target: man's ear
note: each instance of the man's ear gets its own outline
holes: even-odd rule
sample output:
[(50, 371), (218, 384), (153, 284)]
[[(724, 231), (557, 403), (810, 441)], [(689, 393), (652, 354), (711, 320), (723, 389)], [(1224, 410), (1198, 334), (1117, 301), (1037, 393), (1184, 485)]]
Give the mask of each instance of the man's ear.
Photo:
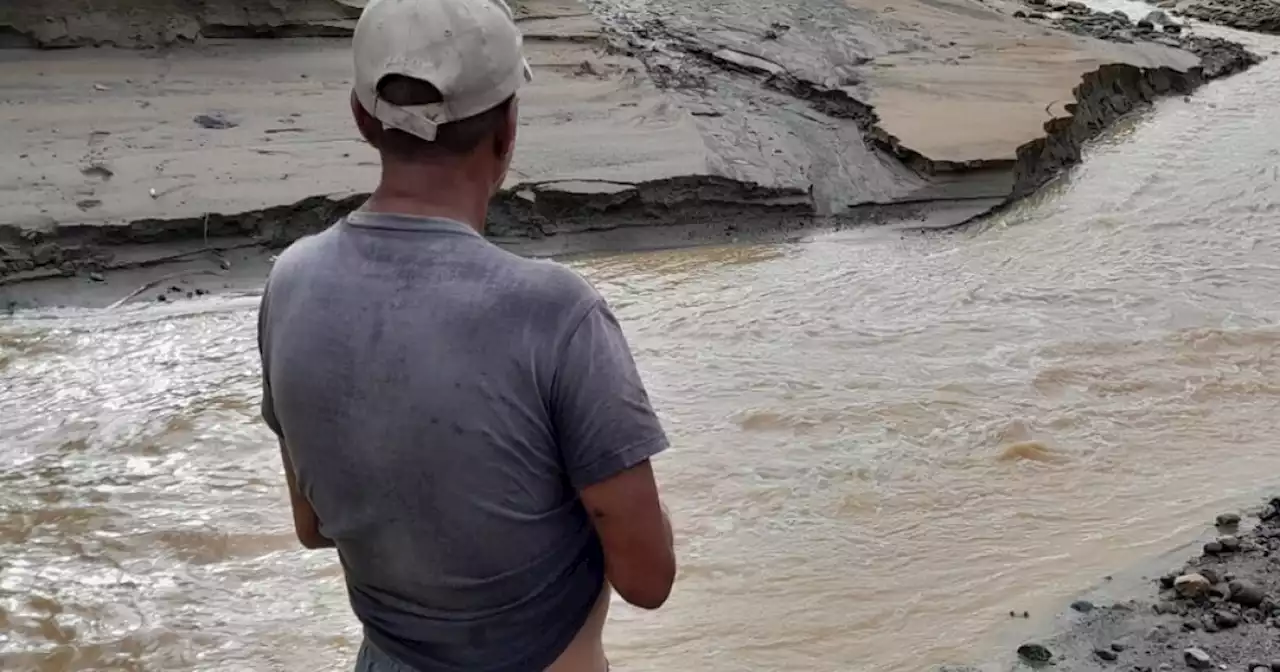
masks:
[(358, 129), (362, 138), (372, 146), (377, 147), (377, 140), (382, 130), (382, 124), (365, 109), (353, 90), (350, 97), (351, 110)]
[(513, 98), (507, 107), (503, 122), (499, 127), (494, 135), (494, 141), (493, 145), (495, 156), (503, 162), (504, 170), (509, 163), (514, 150), (518, 126), (518, 100)]

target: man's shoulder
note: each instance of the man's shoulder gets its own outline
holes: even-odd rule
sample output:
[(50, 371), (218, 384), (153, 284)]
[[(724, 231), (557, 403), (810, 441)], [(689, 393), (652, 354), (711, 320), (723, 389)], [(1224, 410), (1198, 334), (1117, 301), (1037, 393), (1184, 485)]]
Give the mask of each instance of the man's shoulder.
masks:
[(328, 238), (332, 235), (333, 226), (323, 231), (298, 238), (278, 254), (273, 261), (270, 273), (272, 277), (282, 277), (296, 272), (300, 269), (305, 267), (309, 261), (322, 254)]
[(601, 296), (588, 280), (572, 268), (557, 261), (522, 257), (503, 250), (498, 250), (494, 262), (503, 266), (502, 287), (519, 299), (545, 305), (554, 305), (572, 309), (589, 305), (601, 300)]

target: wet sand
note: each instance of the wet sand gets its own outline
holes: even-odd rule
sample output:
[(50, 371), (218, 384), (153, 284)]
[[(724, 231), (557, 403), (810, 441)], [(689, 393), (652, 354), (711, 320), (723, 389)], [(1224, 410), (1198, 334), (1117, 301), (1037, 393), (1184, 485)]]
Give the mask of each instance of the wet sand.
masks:
[[(791, 8), (791, 23), (751, 24), (770, 12), (749, 13), (702, 30), (658, 19), (641, 30), (604, 11), (610, 30), (575, 0), (530, 0), (517, 6), (536, 77), (522, 97), (521, 143), (506, 190), (496, 202), (488, 233), (519, 252), (546, 255), (783, 238), (814, 230), (872, 223), (937, 229), (963, 223), (1038, 185), (1078, 159), (1081, 145), (1121, 115), (1162, 94), (1186, 92), (1204, 80), (1196, 54), (1164, 44), (1111, 42), (1022, 21), (1003, 0), (877, 0), (817, 5)], [(151, 50), (0, 51), (0, 146), (15, 159), (0, 167), (0, 305), (19, 307), (53, 302), (100, 305), (95, 285), (123, 274), (151, 279), (179, 272), (211, 270), (225, 277), (200, 286), (211, 290), (268, 261), (272, 250), (328, 224), (358, 203), (377, 181), (376, 155), (358, 140), (349, 118), (349, 44), (343, 39), (227, 40), (200, 35), (298, 34), (349, 29), (351, 7), (318, 1), (268, 21), (261, 12), (196, 21), (197, 44)], [(89, 41), (97, 30), (118, 44), (119, 27), (107, 21), (71, 23), (64, 28)], [(134, 42), (163, 41), (168, 32), (141, 30), (149, 14), (128, 14)], [(26, 30), (38, 17), (17, 12)], [(229, 253), (260, 261), (233, 264)], [(824, 44), (833, 24), (844, 29)], [(69, 0), (51, 8), (74, 9)]]
[[(1250, 512), (1224, 512), (1206, 526), (1206, 537), (1192, 557), (1175, 569), (1112, 584), (1111, 576), (1097, 594), (1073, 601), (1059, 619), (1055, 635), (1023, 641), (1009, 656), (1017, 661), (1008, 666), (988, 665), (981, 669), (1023, 669), (1048, 666), (1064, 672), (1098, 672), (1116, 669), (1146, 671), (1223, 669), (1247, 672), (1280, 672), (1280, 497), (1272, 497)], [(963, 666), (943, 666), (951, 672), (980, 669)]]

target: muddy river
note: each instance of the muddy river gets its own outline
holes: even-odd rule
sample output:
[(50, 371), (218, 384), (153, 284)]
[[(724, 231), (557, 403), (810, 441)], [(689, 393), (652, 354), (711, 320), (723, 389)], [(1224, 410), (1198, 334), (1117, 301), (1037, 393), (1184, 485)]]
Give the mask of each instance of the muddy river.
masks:
[[(619, 670), (841, 670), (915, 672), (934, 662), (981, 658), (1006, 647), (1009, 633), (1048, 616), (1079, 590), (1193, 537), (1218, 510), (1248, 502), (1280, 472), (1280, 139), (1273, 116), (1280, 103), (1280, 62), (1272, 62), (1128, 123), (1096, 148), (1076, 175), (1014, 211), (966, 232), (923, 235), (877, 230), (828, 233), (794, 244), (614, 256), (575, 263), (615, 304), (676, 446), (657, 466), (677, 525), (682, 571), (672, 602), (657, 614), (615, 608), (608, 646)], [(28, 312), (0, 322), (0, 667), (6, 670), (346, 670), (359, 640), (334, 554), (295, 548), (274, 439), (259, 421), (254, 296), (240, 296), (97, 311)], [(1030, 611), (1032, 621), (1010, 620), (1008, 611)]]

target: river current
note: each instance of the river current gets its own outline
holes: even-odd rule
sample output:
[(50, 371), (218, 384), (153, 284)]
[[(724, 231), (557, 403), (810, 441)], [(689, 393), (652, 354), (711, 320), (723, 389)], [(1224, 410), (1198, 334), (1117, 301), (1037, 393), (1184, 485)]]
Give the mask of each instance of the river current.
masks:
[[(678, 530), (681, 575), (671, 602), (655, 614), (615, 606), (606, 640), (617, 670), (841, 670), (913, 672), (938, 662), (984, 658), (1005, 646), (1012, 610), (1039, 617), (1111, 574), (1193, 538), (1218, 511), (1247, 503), (1280, 475), (1280, 214), (1280, 62), (1273, 61), (1127, 122), (1096, 145), (1078, 171), (1010, 212), (961, 232), (924, 234), (872, 229), (819, 234), (797, 243), (621, 255), (571, 262), (600, 287), (618, 311), (675, 446), (656, 465)], [(238, 296), (90, 311), (23, 312), (0, 323), (0, 667), (6, 670), (347, 670), (359, 640), (333, 553), (301, 551), (292, 537), (277, 449), (257, 414), (256, 297)]]

